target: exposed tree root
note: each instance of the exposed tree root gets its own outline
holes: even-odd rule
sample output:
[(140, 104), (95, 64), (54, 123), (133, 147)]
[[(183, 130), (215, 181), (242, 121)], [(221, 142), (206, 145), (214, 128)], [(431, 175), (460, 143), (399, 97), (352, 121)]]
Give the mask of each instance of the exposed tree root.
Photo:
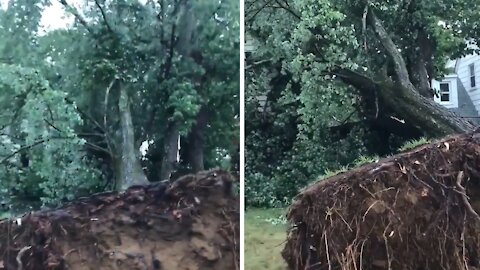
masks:
[(449, 270), (480, 269), (480, 196), (480, 136), (473, 134), (452, 136), (440, 141), (419, 147), (410, 151), (363, 166), (314, 184), (299, 194), (289, 210), (288, 216), (291, 226), (283, 255), (291, 269), (310, 269), (375, 270), (379, 269), (426, 270), (442, 269)]
[(79, 199), (55, 210), (45, 210), (27, 214), (20, 219), (0, 221), (0, 269), (44, 270), (63, 269), (83, 270), (136, 269), (218, 269), (238, 269), (239, 239), (239, 200), (231, 194), (232, 178), (227, 172), (217, 170), (184, 176), (169, 186), (161, 184), (133, 187), (121, 193), (110, 192)]

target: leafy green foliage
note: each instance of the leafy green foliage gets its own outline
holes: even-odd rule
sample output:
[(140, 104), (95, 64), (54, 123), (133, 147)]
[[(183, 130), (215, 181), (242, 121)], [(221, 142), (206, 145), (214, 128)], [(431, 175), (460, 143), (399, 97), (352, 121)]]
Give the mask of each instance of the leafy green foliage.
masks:
[[(40, 33), (40, 23), (43, 12), (51, 3), (45, 0), (11, 0), (6, 10), (0, 10), (0, 85), (0, 186), (1, 196), (15, 195), (14, 200), (52, 204), (67, 199), (114, 187), (119, 174), (119, 162), (124, 144), (121, 117), (129, 108), (133, 127), (128, 132), (134, 135), (134, 150), (147, 140), (151, 142), (147, 154), (141, 161), (150, 181), (158, 181), (158, 169), (164, 156), (163, 146), (170, 123), (178, 123), (182, 146), (181, 163), (189, 169), (189, 142), (201, 108), (209, 108), (204, 137), (203, 153), (205, 168), (220, 166), (229, 167), (228, 163), (238, 147), (239, 125), (239, 2), (231, 0), (192, 2), (194, 17), (192, 35), (188, 40), (189, 54), (184, 56), (179, 40), (185, 35), (186, 27), (180, 27), (185, 1), (140, 1), (132, 0), (110, 1), (80, 1), (76, 7), (63, 4), (64, 11), (76, 19), (72, 26)], [(125, 87), (128, 98), (120, 105), (119, 86)], [(132, 156), (140, 161), (137, 151)]]
[[(368, 136), (363, 128), (353, 129), (345, 138), (338, 138), (330, 135), (329, 127), (353, 115), (350, 108), (352, 100), (350, 96), (339, 91), (323, 92), (324, 89), (331, 89), (332, 85), (319, 85), (315, 88), (298, 90), (299, 85), (292, 81), (289, 76), (280, 73), (251, 71), (246, 79), (251, 81), (247, 83), (246, 118), (246, 147), (245, 193), (247, 205), (258, 206), (281, 206), (289, 203), (291, 199), (301, 189), (328, 170), (342, 167), (352, 163), (358, 156), (368, 154), (364, 144)], [(268, 100), (263, 104), (259, 100), (263, 100), (262, 95)]]
[(2, 172), (0, 186), (3, 196), (12, 195), (40, 198), (44, 203), (53, 203), (60, 199), (71, 199), (76, 195), (94, 190), (99, 182), (99, 173), (94, 169), (89, 168), (89, 161), (82, 150), (85, 141), (78, 137), (74, 130), (83, 122), (75, 108), (75, 104), (68, 104), (65, 99), (65, 93), (51, 89), (48, 83), (36, 70), (9, 65), (1, 64), (0, 69), (1, 108), (2, 146), (0, 156), (2, 158), (0, 164)]
[[(255, 39), (256, 48), (251, 57), (246, 74), (246, 118), (246, 204), (258, 206), (276, 206), (286, 203), (302, 188), (316, 178), (326, 172), (368, 161), (361, 156), (387, 155), (395, 152), (404, 141), (427, 134), (427, 130), (420, 130), (418, 134), (405, 135), (388, 125), (382, 126), (382, 120), (390, 121), (395, 112), (391, 110), (391, 104), (382, 104), (377, 91), (368, 87), (365, 81), (356, 81), (342, 72), (346, 70), (375, 82), (395, 81), (394, 60), (385, 43), (389, 39), (404, 62), (412, 84), (416, 87), (426, 78), (440, 78), (446, 71), (444, 67), (447, 60), (471, 52), (472, 48), (465, 43), (478, 44), (479, 25), (474, 20), (480, 17), (468, 7), (477, 5), (473, 0), (398, 1), (308, 0), (288, 0), (282, 1), (246, 0), (246, 27), (248, 34)], [(378, 19), (387, 33), (382, 39), (371, 22)], [(416, 73), (419, 66), (427, 75)]]

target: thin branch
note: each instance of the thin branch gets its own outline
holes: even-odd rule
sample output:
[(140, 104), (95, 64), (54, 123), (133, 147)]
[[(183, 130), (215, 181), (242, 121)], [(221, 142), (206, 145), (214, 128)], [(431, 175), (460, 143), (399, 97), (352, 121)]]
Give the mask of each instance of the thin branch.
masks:
[(4, 157), (4, 158), (0, 160), (0, 164), (3, 164), (8, 160), (19, 153), (32, 148), (36, 146), (44, 143), (49, 141), (53, 139), (65, 139), (68, 137), (53, 137), (46, 139), (42, 139), (35, 142), (29, 145), (22, 147), (10, 154)]
[[(85, 112), (77, 106), (75, 106), (75, 107), (77, 111), (78, 112), (93, 123), (96, 126), (105, 134), (107, 134), (106, 127), (105, 128), (100, 125), (94, 118)], [(74, 101), (69, 99), (70, 98), (65, 98), (65, 99), (69, 104), (73, 104), (75, 103)]]
[(88, 32), (94, 36), (95, 36), (95, 33), (91, 27), (90, 29), (90, 27), (86, 21), (75, 8), (69, 5), (66, 1), (67, 0), (59, 0), (60, 3), (65, 7), (67, 12), (71, 13), (86, 29)]
[(356, 109), (352, 111), (341, 123), (342, 125), (346, 123), (357, 111)]
[(288, 5), (284, 6), (278, 1), (280, 0), (275, 0), (276, 3), (282, 8), (288, 12), (292, 15), (299, 20), (301, 20), (301, 16), (300, 16), (293, 11)]
[(61, 133), (65, 133), (64, 132), (55, 126), (50, 122), (46, 119), (43, 120), (51, 127)]
[(266, 60), (261, 60), (253, 63), (245, 67), (245, 69), (250, 69), (258, 65), (260, 65), (266, 63), (271, 62), (271, 59), (264, 59)]
[[(268, 0), (266, 1), (265, 1), (264, 5), (257, 9), (252, 16), (249, 16), (251, 17), (245, 20), (247, 21), (253, 21), (258, 14), (264, 10), (264, 8), (268, 6), (273, 0)], [(254, 0), (251, 5), (252, 5), (252, 7), (255, 2)], [(248, 10), (251, 8), (247, 9)]]
[[(91, 116), (82, 110), (77, 106), (75, 106), (76, 110), (83, 116), (93, 123), (93, 124), (103, 132), (104, 136), (105, 139), (109, 149), (109, 152), (107, 149), (107, 153), (111, 154), (113, 157), (113, 151), (111, 145), (111, 141), (112, 141), (107, 130), (107, 127), (103, 127)], [(73, 104), (75, 103), (71, 100), (67, 98), (64, 99), (71, 104)]]
[(108, 22), (105, 11), (104, 10), (101, 6), (99, 2), (97, 1), (99, 0), (95, 0), (95, 3), (96, 5), (99, 9), (101, 13), (106, 26), (108, 30), (112, 33), (114, 33), (114, 32), (111, 27), (109, 23)]
[(86, 137), (99, 137), (104, 138), (105, 136), (104, 134), (98, 133), (79, 133), (76, 135)]
[(112, 152), (110, 150), (97, 145), (89, 142), (85, 142), (85, 144), (86, 146), (91, 148), (105, 153), (112, 157), (114, 156)]

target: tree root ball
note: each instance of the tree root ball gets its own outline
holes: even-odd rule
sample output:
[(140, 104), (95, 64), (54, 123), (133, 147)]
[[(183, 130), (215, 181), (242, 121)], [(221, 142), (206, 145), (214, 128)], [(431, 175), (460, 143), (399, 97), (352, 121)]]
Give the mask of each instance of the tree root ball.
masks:
[(231, 193), (232, 178), (226, 171), (212, 170), (182, 177), (170, 185), (158, 184), (132, 187), (121, 193), (114, 192), (98, 194), (71, 202), (57, 209), (34, 212), (17, 219), (5, 220), (0, 223), (0, 269), (39, 270), (68, 269), (72, 270), (169, 269), (191, 270), (212, 269), (216, 270), (231, 269), (239, 269), (239, 199)]
[(453, 136), (349, 171), (311, 185), (299, 194), (289, 209), (287, 216), (291, 226), (288, 233), (287, 242), (282, 254), (291, 269), (340, 269), (344, 270), (363, 269), (367, 270), (386, 269), (418, 270), (439, 269), (457, 270), (464, 269), (480, 269), (480, 177), (480, 133)]

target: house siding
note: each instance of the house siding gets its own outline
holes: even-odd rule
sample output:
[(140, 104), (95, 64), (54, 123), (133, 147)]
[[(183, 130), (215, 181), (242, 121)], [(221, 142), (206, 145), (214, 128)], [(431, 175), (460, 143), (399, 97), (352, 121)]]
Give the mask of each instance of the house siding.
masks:
[[(480, 55), (468, 55), (460, 59), (457, 64), (456, 72), (460, 81), (470, 98), (477, 111), (477, 115), (480, 111)], [(471, 64), (475, 64), (475, 70), (476, 86), (472, 88), (470, 84), (470, 72), (469, 67)]]
[(445, 107), (451, 109), (458, 108), (459, 106), (458, 87), (458, 79), (457, 75), (453, 74), (444, 77), (444, 79), (440, 81), (434, 80), (432, 80), (432, 86), (433, 88), (438, 90), (439, 91), (441, 82), (442, 83), (448, 83), (449, 85), (449, 94), (450, 98), (449, 101), (442, 102), (440, 99), (440, 96), (435, 96), (434, 99), (436, 102)]
[(458, 107), (456, 108), (451, 108), (452, 112), (453, 111), (460, 116), (465, 117), (470, 121), (475, 124), (479, 124), (480, 122), (478, 118), (476, 118), (478, 115), (477, 111), (474, 104), (470, 98), (468, 93), (460, 79), (458, 77), (457, 82), (457, 87)]

